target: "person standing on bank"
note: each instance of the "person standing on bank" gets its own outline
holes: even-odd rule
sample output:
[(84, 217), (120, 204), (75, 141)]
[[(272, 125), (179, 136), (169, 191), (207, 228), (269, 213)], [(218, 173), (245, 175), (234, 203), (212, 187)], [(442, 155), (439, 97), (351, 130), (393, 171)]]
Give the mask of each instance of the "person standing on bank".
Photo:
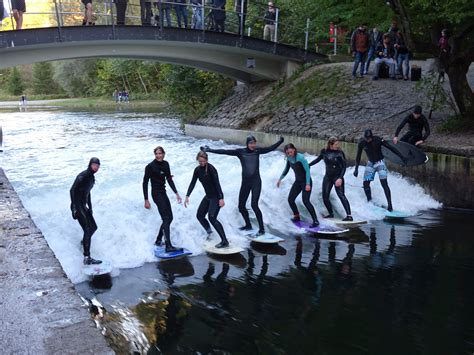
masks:
[[(404, 119), (403, 119), (397, 128), (393, 140), (394, 144), (398, 144), (398, 136), (400, 132), (407, 123), (409, 127), (408, 132), (399, 140), (417, 146), (424, 143), (430, 134), (430, 129), (428, 121), (426, 117), (422, 113), (422, 107), (418, 105), (414, 107), (414, 112), (410, 114)], [(425, 132), (423, 136), (423, 134), (423, 128)]]
[(337, 194), (346, 212), (346, 216), (342, 221), (353, 221), (351, 213), (350, 205), (344, 193), (344, 177), (346, 169), (346, 159), (344, 153), (340, 147), (340, 143), (337, 138), (332, 137), (328, 140), (326, 149), (322, 149), (318, 157), (309, 164), (309, 166), (313, 166), (322, 160), (324, 160), (326, 166), (326, 170), (322, 185), (322, 191), (323, 201), (329, 214), (323, 218), (335, 218), (330, 200), (330, 193), (334, 185)]
[(148, 184), (151, 180), (152, 192), (152, 196), (153, 200), (157, 206), (160, 215), (162, 219), (162, 223), (159, 230), (155, 245), (162, 246), (163, 235), (165, 239), (166, 252), (178, 252), (184, 250), (181, 248), (177, 248), (173, 247), (170, 237), (170, 225), (173, 219), (173, 216), (170, 202), (166, 192), (166, 180), (176, 196), (179, 205), (182, 201), (182, 200), (173, 181), (168, 162), (164, 160), (165, 152), (161, 146), (157, 146), (154, 150), (155, 159), (146, 166), (142, 185), (144, 198), (144, 207), (149, 210), (151, 207), (148, 197)]
[(268, 153), (274, 150), (283, 143), (284, 138), (280, 137), (279, 141), (269, 147), (257, 148), (257, 142), (255, 136), (249, 135), (246, 140), (246, 147), (231, 150), (219, 149), (212, 149), (207, 146), (201, 147), (202, 151), (220, 154), (234, 156), (238, 157), (241, 163), (242, 169), (242, 180), (239, 195), (239, 201), (238, 205), (239, 211), (244, 219), (245, 225), (240, 228), (240, 230), (251, 230), (252, 226), (250, 220), (248, 211), (246, 208), (246, 203), (251, 192), (252, 193), (251, 204), (259, 225), (259, 230), (256, 237), (266, 234), (264, 226), (262, 213), (258, 205), (262, 183), (259, 170), (259, 159), (260, 155)]
[(273, 2), (269, 2), (267, 11), (265, 12), (264, 19), (265, 26), (264, 27), (264, 32), (263, 39), (266, 40), (274, 42), (276, 17), (276, 11)]
[(378, 173), (380, 181), (382, 186), (388, 203), (387, 208), (388, 211), (393, 211), (391, 196), (391, 192), (387, 182), (388, 172), (384, 161), (384, 157), (382, 151), (382, 145), (394, 153), (406, 164), (407, 159), (396, 149), (391, 146), (379, 136), (374, 136), (371, 129), (365, 129), (364, 136), (359, 142), (354, 171), (354, 176), (358, 177), (358, 167), (360, 163), (361, 155), (363, 150), (365, 151), (368, 159), (364, 174), (364, 178), (363, 187), (368, 201), (372, 200), (370, 184), (375, 179), (375, 173)]
[(311, 216), (312, 222), (309, 228), (314, 228), (318, 226), (319, 222), (314, 208), (310, 201), (310, 197), (312, 189), (312, 182), (309, 165), (303, 154), (297, 152), (296, 147), (291, 143), (285, 145), (284, 150), (287, 160), (286, 165), (277, 183), (277, 187), (280, 187), (281, 182), (288, 172), (290, 168), (293, 169), (295, 176), (295, 180), (290, 190), (288, 198), (288, 202), (293, 213), (292, 221), (296, 222), (300, 221), (300, 215), (295, 201), (297, 196), (302, 192), (302, 199), (304, 204)]
[(91, 258), (90, 254), (91, 238), (97, 229), (97, 226), (93, 216), (90, 192), (94, 185), (95, 181), (94, 174), (100, 169), (100, 160), (94, 156), (89, 162), (88, 168), (77, 176), (70, 190), (71, 206), (71, 210), (73, 219), (77, 219), (84, 232), (82, 243), (83, 245), (84, 265), (98, 264), (102, 263), (102, 261)]
[(209, 222), (205, 218), (206, 214), (208, 215), (208, 219), (214, 227), (222, 241), (216, 245), (216, 248), (222, 248), (227, 247), (229, 243), (226, 237), (223, 226), (217, 219), (218, 211), (225, 205), (223, 193), (219, 181), (218, 173), (214, 166), (208, 163), (208, 155), (206, 152), (200, 151), (195, 159), (199, 162), (199, 166), (195, 168), (193, 176), (187, 192), (184, 204), (186, 208), (189, 204), (189, 198), (193, 190), (198, 179), (202, 184), (205, 191), (205, 195), (202, 200), (197, 211), (196, 217), (206, 231), (209, 236), (212, 232)]

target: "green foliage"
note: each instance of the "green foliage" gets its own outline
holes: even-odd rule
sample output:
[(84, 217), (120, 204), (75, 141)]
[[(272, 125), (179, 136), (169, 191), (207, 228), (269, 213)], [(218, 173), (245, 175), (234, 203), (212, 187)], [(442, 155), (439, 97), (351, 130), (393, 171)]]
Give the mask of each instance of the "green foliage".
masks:
[(33, 80), (32, 85), (34, 94), (48, 95), (53, 94), (57, 94), (59, 90), (57, 83), (53, 80), (53, 67), (51, 62), (42, 62), (33, 64)]
[(203, 114), (218, 103), (231, 92), (234, 81), (217, 74), (186, 67), (167, 65), (162, 65), (161, 70), (160, 79), (162, 83), (162, 91), (165, 97), (170, 103), (173, 109), (186, 115), (188, 119), (196, 118)]
[(53, 78), (70, 97), (82, 97), (91, 96), (94, 92), (97, 80), (96, 60), (90, 59), (85, 60), (71, 60), (55, 62), (54, 65), (54, 73)]
[(465, 133), (470, 132), (474, 132), (474, 119), (461, 115), (456, 115), (451, 117), (446, 121), (439, 126), (438, 131), (442, 133), (450, 133), (463, 132)]
[(12, 95), (20, 95), (24, 93), (25, 88), (20, 71), (15, 67), (11, 69), (7, 85), (7, 91)]
[(438, 111), (442, 109), (448, 105), (454, 113), (458, 114), (457, 106), (455, 102), (449, 93), (444, 88), (442, 84), (439, 79), (439, 75), (437, 74), (425, 75), (416, 85), (415, 88), (416, 90), (426, 94), (426, 101), (432, 104), (431, 109), (434, 111)]

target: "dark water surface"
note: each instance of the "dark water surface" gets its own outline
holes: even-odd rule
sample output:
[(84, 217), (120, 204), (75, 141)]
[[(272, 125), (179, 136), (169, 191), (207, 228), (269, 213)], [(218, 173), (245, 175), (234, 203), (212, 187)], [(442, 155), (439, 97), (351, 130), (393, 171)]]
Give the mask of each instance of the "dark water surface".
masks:
[(219, 259), (205, 255), (146, 264), (140, 268), (124, 270), (114, 279), (111, 289), (100, 289), (102, 280), (75, 285), (86, 298), (95, 295), (108, 311), (101, 324), (108, 330), (108, 339), (118, 353), (182, 354), (474, 354), (474, 211), (434, 210), (401, 223), (377, 222), (352, 229), (344, 239), (321, 239), (308, 235), (285, 235), (285, 242), (273, 247), (254, 246), (237, 256)]

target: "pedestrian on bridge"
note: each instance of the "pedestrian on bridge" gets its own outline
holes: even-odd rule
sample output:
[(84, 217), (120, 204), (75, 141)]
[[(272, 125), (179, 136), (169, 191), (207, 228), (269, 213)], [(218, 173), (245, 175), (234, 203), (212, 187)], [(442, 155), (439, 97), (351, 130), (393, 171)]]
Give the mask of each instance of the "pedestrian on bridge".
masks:
[(186, 0), (174, 0), (176, 4), (174, 5), (177, 19), (178, 28), (179, 26), (181, 29), (181, 25), (183, 22), (184, 28), (188, 28), (187, 11)]
[(11, 0), (11, 4), (12, 8), (13, 16), (15, 20), (16, 24), (16, 30), (18, 30), (22, 29), (23, 19), (23, 13), (26, 12), (26, 7), (25, 0)]
[(116, 21), (117, 25), (125, 25), (125, 17), (127, 6), (128, 0), (114, 0), (114, 1), (116, 8)]
[(142, 25), (149, 26), (151, 25), (152, 11), (152, 0), (140, 0), (141, 17), (141, 21)]
[(267, 40), (274, 41), (275, 31), (276, 13), (275, 8), (273, 2), (269, 2), (268, 4), (268, 8), (265, 14), (264, 19), (265, 24), (264, 29), (264, 40)]
[(91, 25), (95, 25), (94, 21), (92, 17), (92, 11), (93, 13), (92, 4), (92, 0), (81, 0), (85, 7), (85, 11), (84, 16), (83, 25), (89, 26)]

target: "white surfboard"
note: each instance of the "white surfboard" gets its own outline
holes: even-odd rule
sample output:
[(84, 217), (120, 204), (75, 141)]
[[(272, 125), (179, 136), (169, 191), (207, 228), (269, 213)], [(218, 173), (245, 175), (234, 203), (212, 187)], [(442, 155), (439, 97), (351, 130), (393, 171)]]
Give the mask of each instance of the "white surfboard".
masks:
[(111, 272), (113, 268), (113, 265), (108, 261), (103, 260), (101, 264), (89, 265), (84, 265), (83, 268), (83, 273), (89, 276), (94, 276), (107, 274)]
[(246, 235), (247, 239), (251, 240), (250, 241), (258, 243), (271, 244), (282, 242), (284, 241), (284, 239), (274, 235), (267, 232), (265, 234), (257, 237), (253, 234)]
[(335, 223), (336, 225), (353, 226), (362, 224), (366, 224), (368, 222), (365, 220), (361, 220), (345, 221), (341, 220), (343, 219), (339, 219), (335, 218), (337, 219), (325, 219), (328, 221)]
[(214, 242), (207, 242), (203, 244), (203, 249), (207, 252), (213, 254), (226, 255), (230, 255), (239, 253), (243, 251), (244, 251), (244, 249), (240, 247), (231, 244), (230, 243), (228, 247), (222, 248), (217, 248), (214, 246), (218, 243)]

